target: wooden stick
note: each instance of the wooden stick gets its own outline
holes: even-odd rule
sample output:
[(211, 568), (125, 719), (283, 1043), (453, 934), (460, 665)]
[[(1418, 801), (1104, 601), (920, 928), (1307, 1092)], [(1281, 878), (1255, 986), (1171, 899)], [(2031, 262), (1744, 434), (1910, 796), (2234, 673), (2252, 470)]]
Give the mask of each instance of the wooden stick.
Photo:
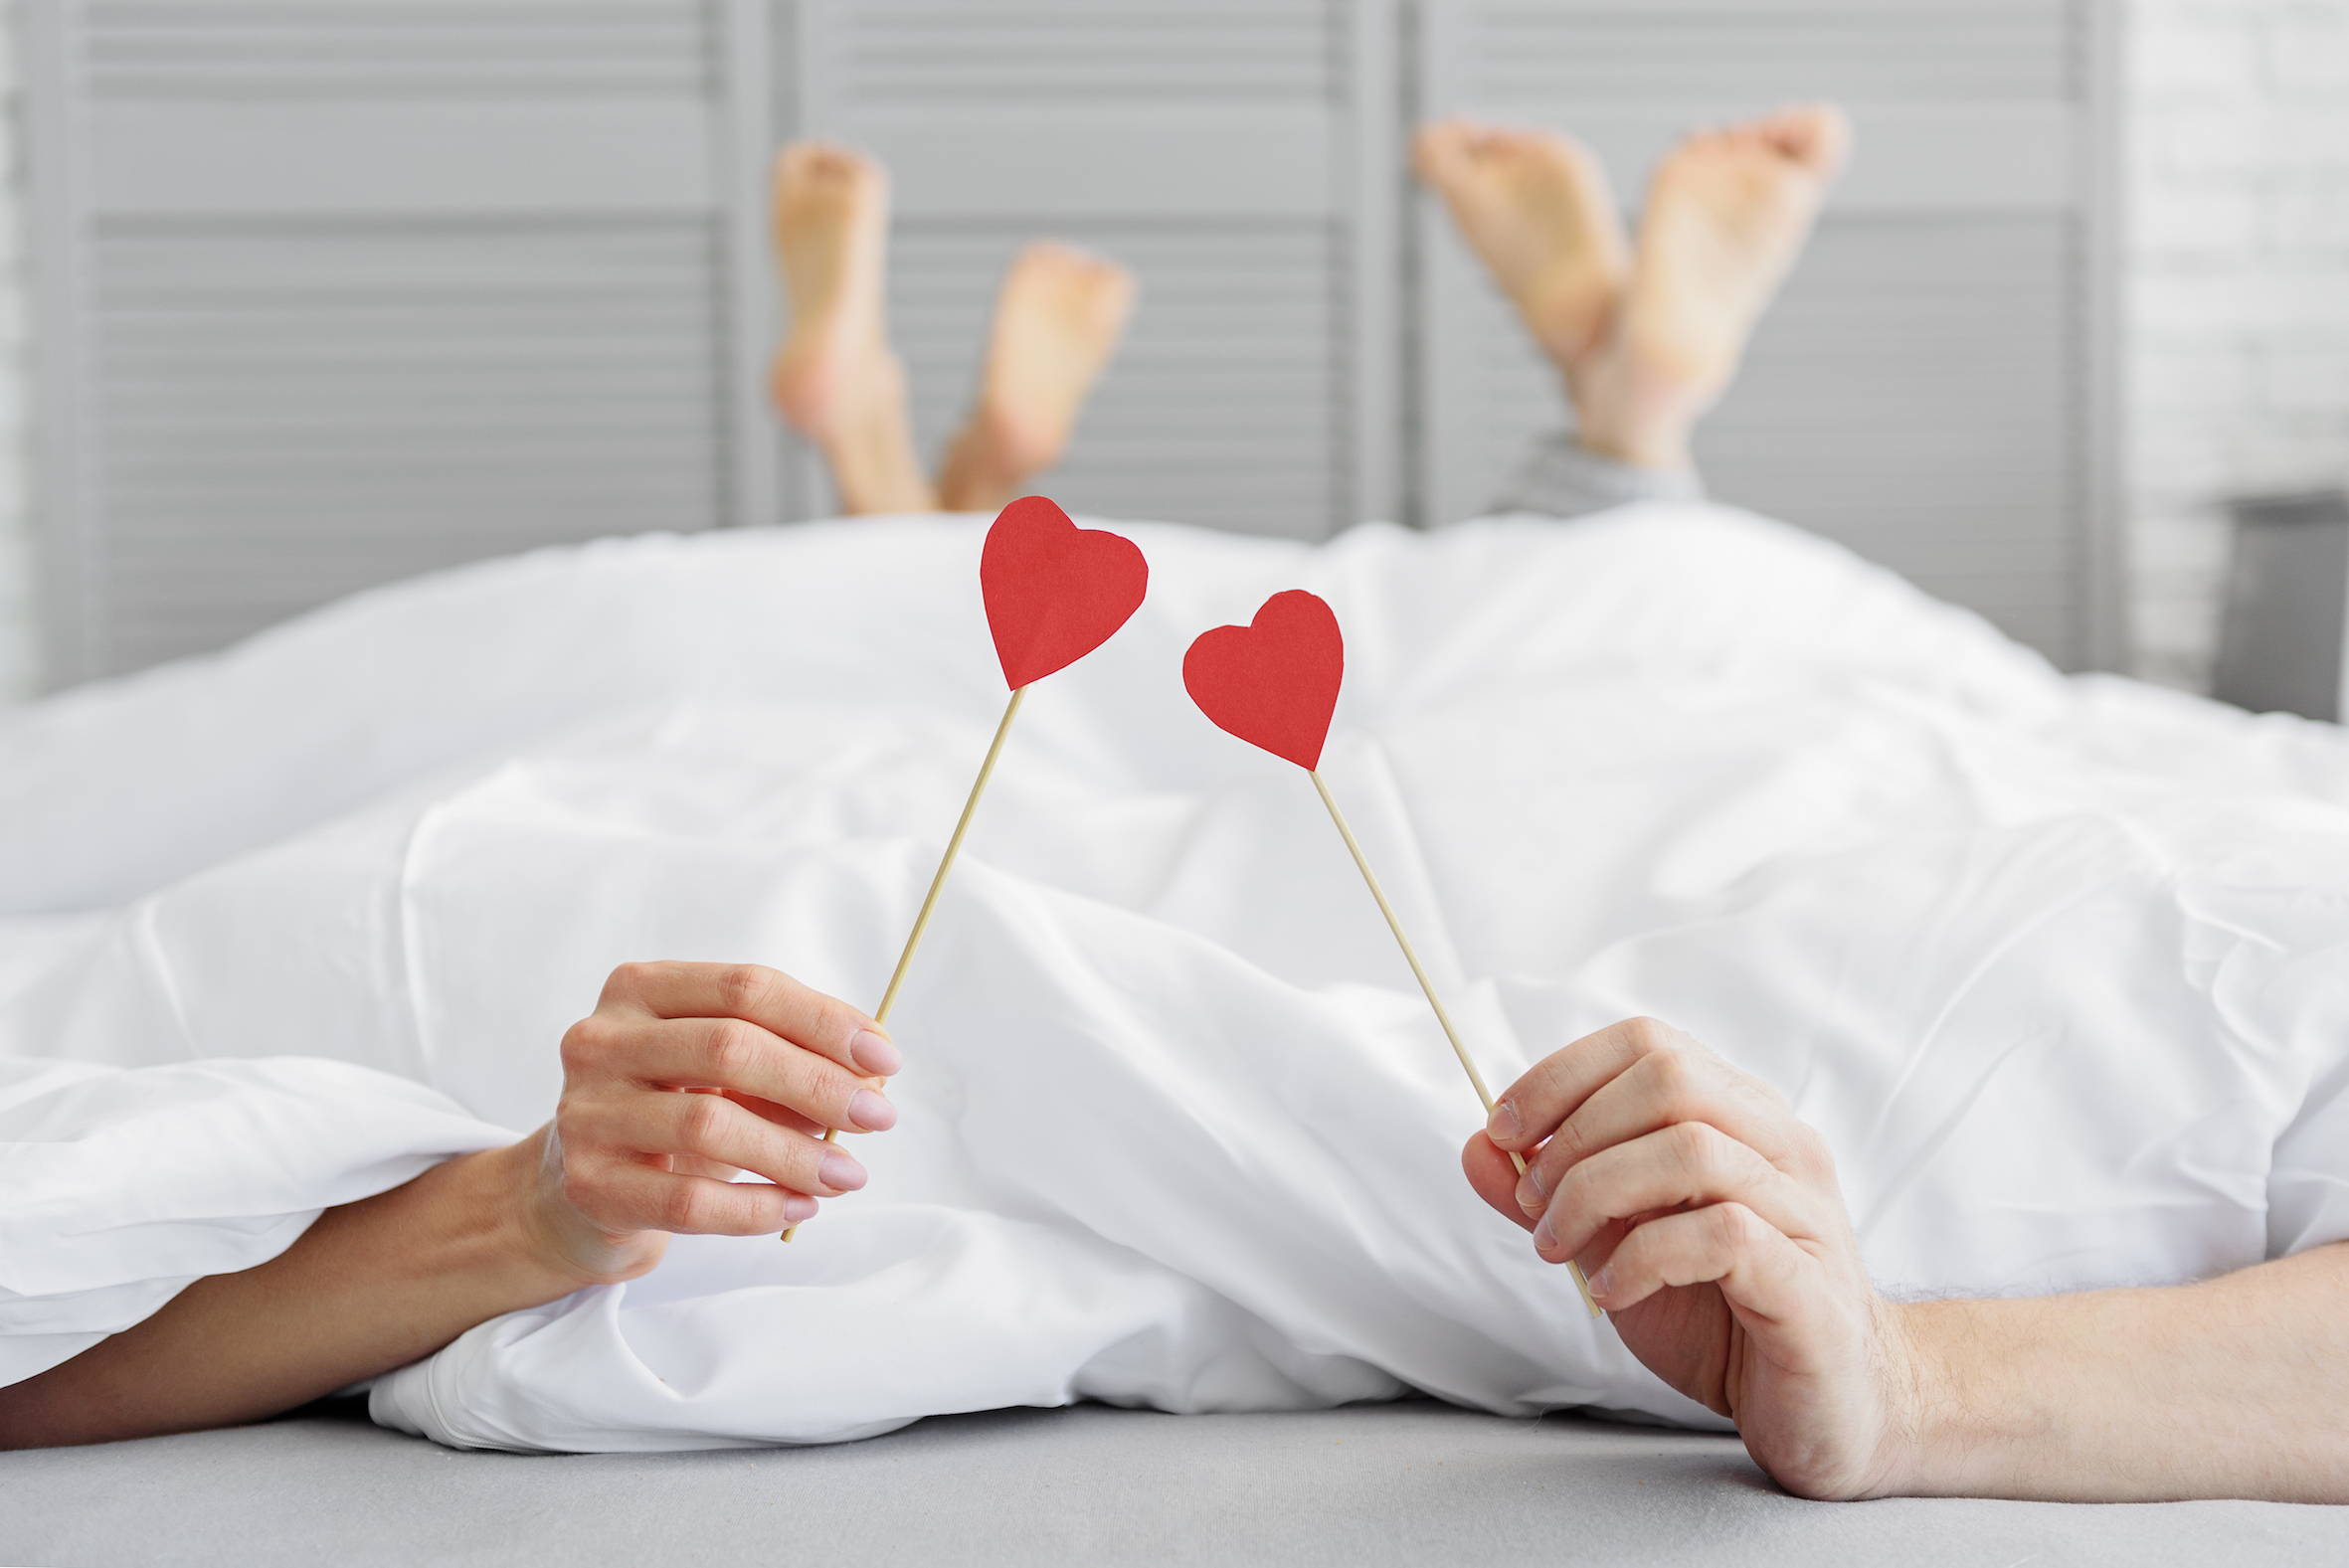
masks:
[[(1378, 906), (1486, 1111), (1490, 1116), (1496, 1104), (1431, 982), (1341, 810), (1318, 771), (1308, 772)], [(1592, 1318), (1602, 1315), (1577, 1262), (1568, 1259), (1567, 1269)], [(1509, 1156), (1521, 1176), (1526, 1173), (1528, 1163), (1513, 1149)]]
[[(954, 830), (881, 1002), (873, 1015), (874, 1021), (885, 1026), (934, 912), (946, 882), (1001, 751), (1024, 694), (1024, 686), (1013, 691), (960, 818)], [(781, 1241), (793, 1241), (798, 1225), (783, 1231)], [(837, 1129), (827, 1130), (823, 1142), (836, 1143)]]

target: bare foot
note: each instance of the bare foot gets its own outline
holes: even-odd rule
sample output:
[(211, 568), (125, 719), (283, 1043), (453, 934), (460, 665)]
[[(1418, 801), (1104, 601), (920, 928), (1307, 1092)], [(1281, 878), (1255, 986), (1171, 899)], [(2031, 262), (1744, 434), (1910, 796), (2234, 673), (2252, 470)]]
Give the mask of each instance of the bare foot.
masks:
[(1413, 140), (1413, 165), (1418, 178), (1442, 195), (1459, 231), (1518, 309), (1536, 340), (1563, 372), (1569, 370), (1606, 332), (1632, 262), (1612, 191), (1601, 164), (1582, 144), (1552, 132), (1491, 127), (1454, 117), (1422, 126)]
[(913, 453), (903, 366), (887, 343), (884, 308), (888, 187), (885, 169), (849, 150), (816, 142), (800, 142), (779, 154), (774, 177), (774, 239), (791, 306), (791, 332), (771, 366), (771, 394), (781, 416), (820, 446), (830, 467), (844, 513), (933, 510), (937, 503)]
[(941, 503), (950, 510), (994, 511), (1013, 498), (1024, 478), (1059, 461), (1081, 406), (1120, 340), (1137, 294), (1134, 274), (1114, 262), (1066, 246), (1040, 242), (1024, 249), (1011, 264), (999, 291), (979, 395), (968, 423), (951, 445), (940, 478)]
[(1788, 108), (1736, 127), (1694, 133), (1669, 155), (1653, 177), (1632, 276), (1614, 335), (1575, 392), (1583, 443), (1632, 461), (1657, 465), (1685, 464), (1693, 423), (1727, 389), (1756, 320), (1802, 249), (1828, 187), (1842, 167), (1851, 141), (1848, 119), (1831, 104)]

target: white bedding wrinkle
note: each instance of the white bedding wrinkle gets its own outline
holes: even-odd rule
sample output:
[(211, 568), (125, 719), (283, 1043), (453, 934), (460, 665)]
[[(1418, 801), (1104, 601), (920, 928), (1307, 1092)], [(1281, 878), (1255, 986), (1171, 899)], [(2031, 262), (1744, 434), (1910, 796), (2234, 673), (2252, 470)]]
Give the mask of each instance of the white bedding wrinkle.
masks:
[[(1349, 633), (1348, 682), (1323, 768), (1496, 1087), (1573, 1036), (1636, 1012), (1666, 1017), (1784, 1091), (1831, 1141), (1873, 1276), (1890, 1291), (2018, 1294), (2192, 1279), (2349, 1236), (2349, 753), (2333, 726), (2259, 720), (2108, 679), (2066, 679), (1982, 623), (1818, 541), (1724, 508), (1676, 506), (1558, 524), (1500, 518), (1431, 537), (1363, 527), (1320, 548), (1122, 523), (1152, 560), (1152, 596), (1125, 633), (1033, 692), (897, 1011), (899, 1128), (855, 1144), (871, 1185), (826, 1207), (796, 1242), (681, 1238), (652, 1276), (491, 1321), (374, 1388), (376, 1418), (458, 1446), (618, 1450), (842, 1441), (950, 1411), (1094, 1398), (1176, 1410), (1304, 1408), (1419, 1390), (1498, 1412), (1593, 1405), (1717, 1426), (1643, 1370), (1457, 1173), (1479, 1109), (1306, 781), (1209, 727), (1180, 689), (1181, 648), (1289, 586), (1328, 598)], [(555, 1043), (623, 960), (756, 959), (866, 1005), (876, 1000), (1002, 701), (976, 588), (982, 520), (910, 518), (547, 552), (365, 596), (219, 656), (52, 701), (0, 728), (0, 1378), (22, 1378), (155, 1309), (191, 1278), (274, 1256), (317, 1212), (543, 1122), (560, 1083)]]
[(452, 1154), (511, 1142), (511, 1134), (471, 1118), (424, 1085), (332, 1060), (295, 1056), (196, 1060), (128, 1069), (11, 1054), (0, 1060), (0, 1383), (30, 1376), (148, 1316), (197, 1278), (255, 1267), (289, 1247), (322, 1209), (396, 1186)]

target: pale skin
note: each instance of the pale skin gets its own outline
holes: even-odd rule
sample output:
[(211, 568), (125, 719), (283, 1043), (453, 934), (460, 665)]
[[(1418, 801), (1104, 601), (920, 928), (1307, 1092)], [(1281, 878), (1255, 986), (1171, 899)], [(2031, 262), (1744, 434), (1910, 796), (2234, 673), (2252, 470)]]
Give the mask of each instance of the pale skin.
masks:
[[(1501, 1095), (1489, 1125), (1463, 1150), (1464, 1171), (1488, 1204), (1529, 1230), (1545, 1262), (1579, 1261), (1624, 1344), (1668, 1385), (1734, 1421), (1752, 1458), (1786, 1489), (1811, 1498), (1955, 1495), (2113, 1501), (2216, 1497), (2349, 1503), (2349, 1243), (2329, 1245), (2190, 1286), (2002, 1300), (1892, 1304), (1868, 1283), (1825, 1139), (1795, 1116), (1782, 1095), (1663, 1023), (1633, 1018), (1555, 1051)], [(1530, 1160), (1523, 1179), (1508, 1161), (1510, 1149)]]
[[(1634, 1018), (1563, 1047), (1510, 1087), (1462, 1155), (1469, 1183), (1552, 1264), (1577, 1259), (1625, 1344), (1667, 1384), (1733, 1420), (1756, 1462), (1790, 1491), (1819, 1498), (1939, 1494), (2105, 1500), (2238, 1496), (2349, 1503), (2349, 1243), (2191, 1285), (2009, 1301), (1888, 1302), (1868, 1282), (1825, 1142), (1775, 1091), (1661, 1023)], [(0, 1395), (0, 1447), (87, 1443), (252, 1421), (419, 1358), (487, 1318), (649, 1271), (674, 1233), (769, 1236), (865, 1183), (862, 1168), (821, 1132), (884, 1132), (896, 1119), (882, 1091), (900, 1057), (866, 1014), (757, 965), (625, 965), (562, 1043), (565, 1084), (554, 1121), (513, 1146), (452, 1159), (392, 1192), (328, 1211), (286, 1254), (245, 1273), (201, 1280), (144, 1322)], [(1418, 162), (1565, 378), (1585, 443), (1631, 462), (1684, 463), (1690, 427), (1733, 376), (1746, 333), (1796, 253), (1844, 149), (1840, 115), (1803, 108), (1690, 139), (1660, 170), (1633, 253), (1594, 160), (1564, 137), (1445, 123), (1422, 132)], [(879, 236), (871, 210), (824, 197), (836, 251), (784, 256), (792, 288), (851, 297), (847, 357), (793, 339), (777, 369), (778, 402), (810, 418), (894, 402), (896, 414), (825, 449), (905, 502), (924, 501), (902, 427), (903, 382), (878, 321)], [(1058, 389), (1026, 414), (1060, 439), (1116, 335), (1093, 333), (1072, 354), (1005, 349), (1004, 402), (1038, 379)], [(856, 186), (872, 165), (827, 163), (821, 181)], [(833, 392), (807, 402), (809, 366)]]
[(242, 1423), (282, 1411), (429, 1354), (476, 1323), (596, 1285), (635, 1279), (656, 1266), (672, 1233), (767, 1236), (814, 1217), (820, 1201), (862, 1188), (867, 1175), (851, 1153), (820, 1141), (823, 1131), (882, 1132), (897, 1119), (881, 1088), (902, 1059), (868, 1015), (768, 968), (735, 964), (649, 963), (616, 969), (593, 1012), (560, 1042), (565, 1081), (554, 1119), (517, 1144), (452, 1159), (401, 1187), (327, 1212), (284, 1254), (250, 1271), (199, 1280), (152, 1316), (48, 1372), (0, 1390), (0, 1448), (85, 1444)]
[(805, 141), (783, 150), (774, 173), (775, 244), (790, 309), (790, 332), (771, 365), (771, 393), (778, 412), (823, 453), (844, 515), (946, 510), (995, 512), (1022, 492), (1027, 479), (1061, 460), (1083, 404), (1114, 352), (1137, 299), (1137, 280), (1124, 266), (1052, 241), (1028, 245), (1013, 260), (998, 290), (980, 386), (965, 424), (951, 440), (934, 484), (920, 466), (908, 414), (906, 373), (888, 338), (885, 316), (888, 177), (881, 165), (845, 147)]
[(1652, 178), (1635, 249), (1628, 240), (1604, 169), (1585, 147), (1561, 134), (1449, 119), (1421, 127), (1412, 144), (1415, 172), (1446, 204), (1460, 232), (1558, 372), (1576, 416), (1576, 439), (1596, 452), (1641, 466), (1685, 468), (1695, 423), (1729, 387), (1750, 331), (1795, 260), (1850, 147), (1849, 123), (1832, 105), (1806, 105), (1689, 136), (1664, 159)]

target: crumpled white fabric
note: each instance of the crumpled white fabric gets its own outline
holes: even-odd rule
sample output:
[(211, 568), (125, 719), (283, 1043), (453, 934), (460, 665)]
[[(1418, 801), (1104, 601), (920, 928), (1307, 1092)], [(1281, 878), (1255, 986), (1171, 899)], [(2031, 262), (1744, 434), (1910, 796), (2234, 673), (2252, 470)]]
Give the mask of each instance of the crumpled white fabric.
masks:
[(90, 1063), (8, 1056), (0, 1064), (0, 1382), (14, 1382), (64, 1360), (151, 1314), (196, 1278), (257, 1267), (289, 1247), (322, 1209), (399, 1185), (450, 1155), (511, 1140), (424, 1086), (314, 1057), (191, 1061), (126, 1070)]
[[(1348, 682), (1324, 770), (1494, 1083), (1584, 1031), (1633, 1012), (1667, 1017), (1781, 1089), (1830, 1139), (1874, 1278), (1894, 1292), (2028, 1293), (2195, 1278), (2349, 1235), (2349, 747), (2334, 727), (2249, 717), (2112, 679), (2065, 679), (1979, 622), (1817, 540), (1722, 508), (1675, 506), (1575, 522), (1496, 519), (1433, 537), (1365, 527), (1321, 548), (1124, 524), (1152, 561), (1151, 600), (1119, 638), (1032, 692), (898, 1011), (900, 1128), (853, 1143), (874, 1179), (781, 1245), (685, 1237), (650, 1277), (496, 1319), (375, 1386), (377, 1419), (466, 1447), (626, 1450), (843, 1440), (940, 1412), (1090, 1397), (1182, 1410), (1310, 1407), (1418, 1389), (1499, 1412), (1587, 1404), (1712, 1425), (1648, 1374), (1458, 1176), (1458, 1149), (1482, 1116), (1305, 777), (1211, 728), (1180, 691), (1183, 645), (1289, 586), (1328, 597), (1348, 633)], [(619, 961), (658, 957), (763, 960), (867, 1005), (876, 999), (1003, 701), (975, 587), (982, 520), (912, 519), (608, 544), (517, 559), (362, 597), (229, 652), (39, 704), (0, 730), (0, 1376), (23, 1377), (154, 1308), (190, 1277), (273, 1256), (315, 1213), (542, 1122), (560, 1084), (554, 1044)]]

